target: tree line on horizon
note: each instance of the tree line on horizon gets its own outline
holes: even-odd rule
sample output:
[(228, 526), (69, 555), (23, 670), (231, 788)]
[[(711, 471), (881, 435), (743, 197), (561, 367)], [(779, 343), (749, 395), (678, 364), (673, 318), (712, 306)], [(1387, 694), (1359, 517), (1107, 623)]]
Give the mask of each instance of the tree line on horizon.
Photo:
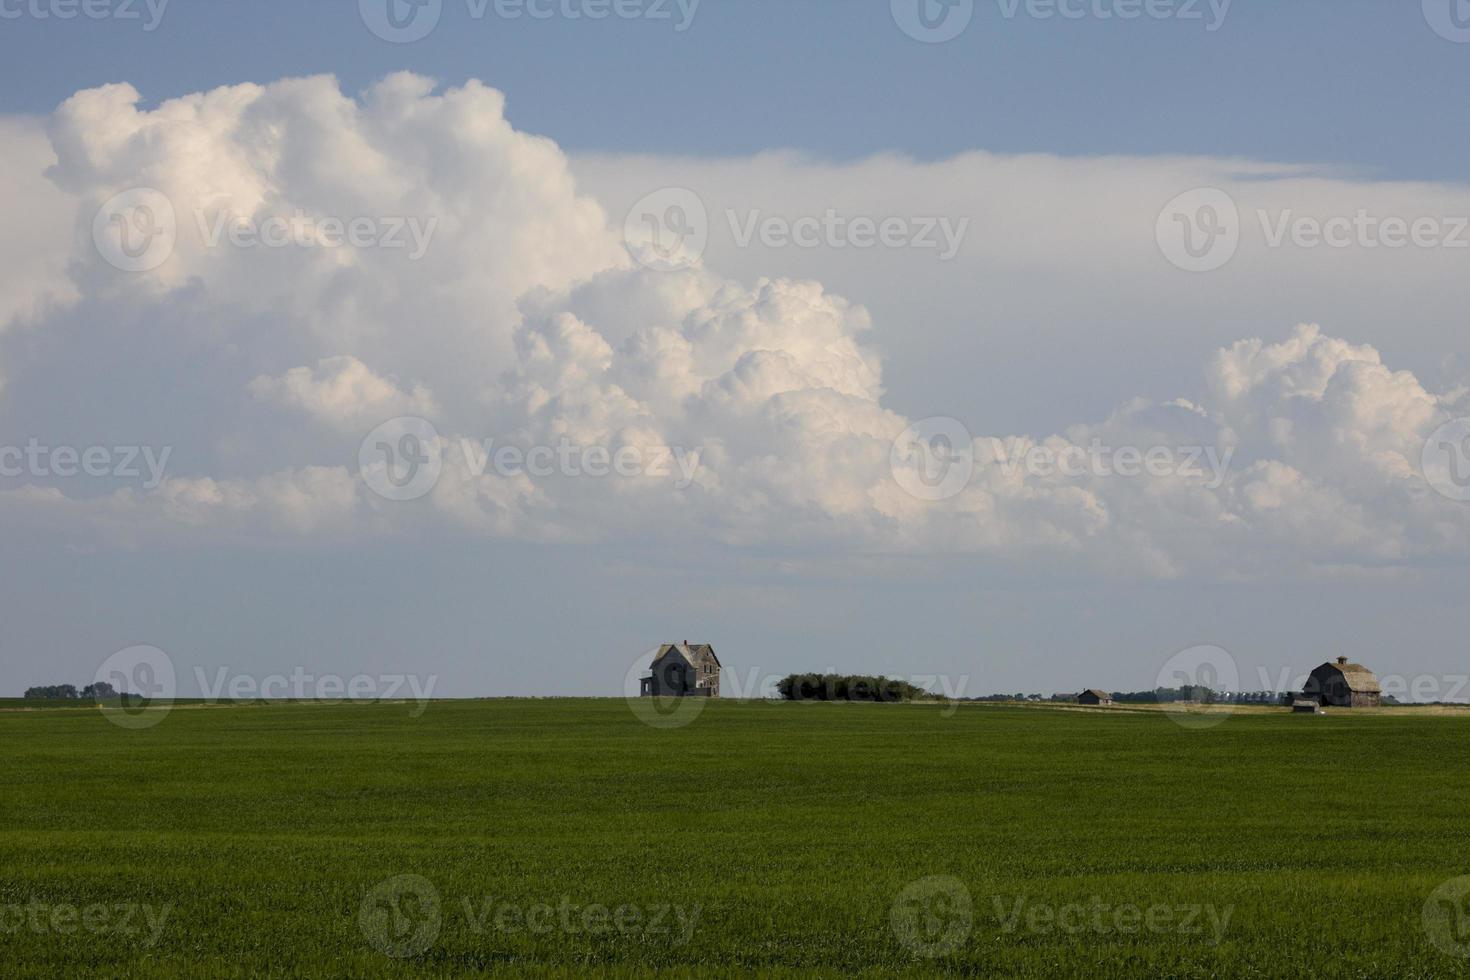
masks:
[(789, 675), (777, 682), (777, 691), (783, 700), (832, 702), (843, 701), (897, 703), (908, 701), (933, 699), (935, 695), (908, 682), (883, 676), (803, 673)]
[(88, 700), (101, 701), (119, 698), (119, 692), (109, 683), (100, 681), (84, 686), (79, 690), (75, 685), (67, 684), (31, 687), (24, 692), (24, 700)]

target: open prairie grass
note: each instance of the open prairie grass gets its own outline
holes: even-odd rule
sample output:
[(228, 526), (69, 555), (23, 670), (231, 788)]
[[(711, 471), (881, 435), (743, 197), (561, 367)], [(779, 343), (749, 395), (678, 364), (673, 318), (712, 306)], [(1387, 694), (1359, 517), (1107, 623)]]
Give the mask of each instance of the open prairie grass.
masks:
[[(639, 722), (621, 700), (435, 702), (417, 719), (410, 705), (258, 705), (175, 711), (146, 731), (116, 728), (95, 710), (0, 712), (0, 973), (6, 976), (448, 976), (467, 972), (575, 976), (955, 973), (986, 976), (1463, 976), (1470, 962), (1442, 951), (1424, 925), (1425, 904), (1444, 882), (1470, 873), (1470, 727), (1463, 719), (1397, 714), (1242, 712), (1214, 728), (1186, 729), (1160, 713), (967, 706), (711, 703), (686, 727), (660, 731)], [(56, 926), (50, 909), (99, 907), (167, 912), (159, 929), (90, 928)], [(427, 881), (438, 906), (408, 894), (394, 919), (382, 883)], [(623, 929), (585, 915), (592, 906), (623, 917)], [(526, 925), (540, 907), (554, 910), (551, 929)], [(1154, 913), (1152, 925), (1114, 916), (1127, 908)]]

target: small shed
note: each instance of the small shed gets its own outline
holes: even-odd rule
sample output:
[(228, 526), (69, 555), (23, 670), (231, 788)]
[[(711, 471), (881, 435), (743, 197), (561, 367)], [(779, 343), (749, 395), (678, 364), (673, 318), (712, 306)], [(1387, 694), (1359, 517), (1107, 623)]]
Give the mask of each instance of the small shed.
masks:
[(1292, 703), (1292, 711), (1295, 713), (1308, 713), (1317, 714), (1321, 713), (1321, 708), (1319, 703), (1315, 701), (1303, 700), (1297, 700)]
[(1078, 696), (1078, 703), (1082, 705), (1099, 706), (1111, 706), (1114, 702), (1112, 697), (1109, 693), (1096, 689), (1087, 689)]

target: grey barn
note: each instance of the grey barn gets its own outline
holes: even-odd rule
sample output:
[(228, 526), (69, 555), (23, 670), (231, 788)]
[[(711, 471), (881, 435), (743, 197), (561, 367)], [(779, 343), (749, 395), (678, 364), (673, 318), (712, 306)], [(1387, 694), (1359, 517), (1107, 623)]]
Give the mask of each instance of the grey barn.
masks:
[(1375, 675), (1367, 668), (1360, 664), (1350, 663), (1346, 657), (1338, 657), (1336, 663), (1325, 663), (1312, 671), (1304, 687), (1302, 699), (1326, 706), (1347, 707), (1376, 707), (1382, 704), (1381, 687)]
[(652, 662), (650, 676), (641, 679), (640, 695), (646, 697), (673, 697), (688, 696), (719, 697), (721, 665), (710, 644), (691, 644), (684, 641), (679, 644), (666, 644), (660, 647)]

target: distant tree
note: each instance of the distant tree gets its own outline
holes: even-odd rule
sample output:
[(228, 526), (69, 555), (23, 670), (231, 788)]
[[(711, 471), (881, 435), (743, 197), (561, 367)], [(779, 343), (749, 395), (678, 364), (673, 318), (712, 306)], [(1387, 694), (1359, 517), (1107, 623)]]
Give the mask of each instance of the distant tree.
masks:
[(62, 685), (32, 687), (25, 692), (24, 698), (28, 700), (73, 700), (78, 698), (78, 691), (74, 685), (64, 684)]
[(821, 674), (791, 674), (777, 682), (777, 691), (783, 699), (791, 701), (833, 701), (898, 702), (927, 699), (933, 696), (927, 691), (909, 683), (881, 676)]
[(101, 701), (119, 697), (117, 690), (110, 683), (103, 681), (98, 681), (83, 688), (81, 694), (82, 699)]

